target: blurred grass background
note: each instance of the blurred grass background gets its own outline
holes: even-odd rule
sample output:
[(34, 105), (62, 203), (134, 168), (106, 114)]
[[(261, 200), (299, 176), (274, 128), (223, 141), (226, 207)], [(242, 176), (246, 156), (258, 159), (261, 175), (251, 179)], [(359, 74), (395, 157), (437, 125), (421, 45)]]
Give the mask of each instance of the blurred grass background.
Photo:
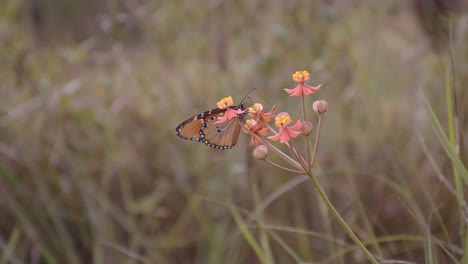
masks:
[[(330, 218), (312, 186), (305, 178), (280, 171), (252, 158), (244, 134), (233, 150), (221, 152), (196, 143), (183, 141), (174, 136), (174, 128), (186, 118), (213, 107), (220, 98), (231, 95), (238, 101), (253, 88), (252, 98), (269, 109), (273, 105), (299, 118), (298, 99), (290, 97), (281, 89), (295, 86), (290, 75), (298, 69), (311, 72), (311, 84), (323, 83), (322, 89), (307, 100), (326, 99), (330, 107), (325, 116), (315, 173), (335, 205), (353, 229), (380, 261), (391, 263), (452, 263), (465, 261), (466, 215), (456, 196), (447, 186), (456, 186), (453, 163), (433, 128), (435, 123), (425, 102), (425, 96), (447, 134), (454, 118), (460, 160), (465, 169), (468, 163), (466, 138), (468, 129), (468, 27), (467, 4), (463, 0), (321, 1), (144, 1), (2, 0), (0, 6), (0, 263), (366, 263), (365, 259), (335, 221)], [(256, 253), (241, 232), (245, 226), (261, 245), (261, 254)], [(456, 99), (453, 114), (447, 99)], [(467, 194), (464, 183), (456, 194)]]

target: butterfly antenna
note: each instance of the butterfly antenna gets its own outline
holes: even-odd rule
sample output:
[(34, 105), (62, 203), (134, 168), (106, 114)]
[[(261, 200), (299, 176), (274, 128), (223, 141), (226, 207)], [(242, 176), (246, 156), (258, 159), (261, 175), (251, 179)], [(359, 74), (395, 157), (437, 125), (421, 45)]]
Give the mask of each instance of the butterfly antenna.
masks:
[(257, 89), (258, 88), (252, 88), (244, 97), (241, 102), (243, 102), (247, 99), (251, 99), (250, 95), (249, 97), (248, 95), (253, 92), (253, 91)]

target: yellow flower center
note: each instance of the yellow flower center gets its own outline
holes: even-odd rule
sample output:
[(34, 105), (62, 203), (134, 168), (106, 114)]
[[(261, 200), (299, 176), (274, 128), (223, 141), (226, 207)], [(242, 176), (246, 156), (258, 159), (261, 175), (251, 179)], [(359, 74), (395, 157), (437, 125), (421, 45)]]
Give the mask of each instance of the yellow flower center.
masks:
[(284, 127), (288, 125), (292, 121), (289, 115), (289, 114), (283, 112), (283, 113), (278, 114), (275, 118), (275, 125), (278, 127)]
[(306, 71), (296, 71), (292, 76), (293, 80), (297, 82), (302, 82), (306, 81), (310, 79), (310, 74)]
[(252, 119), (250, 119), (246, 121), (245, 125), (247, 128), (251, 128), (255, 126), (257, 124), (256, 120)]
[(229, 97), (226, 97), (220, 100), (217, 104), (218, 108), (223, 109), (225, 109), (232, 105), (233, 105), (233, 100), (231, 96), (227, 96)]
[(262, 111), (263, 109), (263, 108), (262, 104), (258, 103), (255, 103), (253, 106), (248, 108), (248, 112), (251, 114), (256, 114)]

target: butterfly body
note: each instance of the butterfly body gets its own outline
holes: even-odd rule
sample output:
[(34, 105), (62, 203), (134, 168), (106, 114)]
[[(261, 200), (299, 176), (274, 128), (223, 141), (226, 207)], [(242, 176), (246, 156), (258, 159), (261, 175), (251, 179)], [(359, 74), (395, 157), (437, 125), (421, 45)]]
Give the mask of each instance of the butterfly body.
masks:
[[(237, 142), (241, 128), (241, 124), (234, 119), (244, 120), (246, 113), (239, 114), (234, 118), (223, 123), (216, 123), (220, 117), (224, 115), (227, 110), (218, 108), (206, 111), (186, 120), (176, 127), (175, 132), (177, 136), (183, 139), (200, 142), (210, 147), (222, 150), (231, 149)], [(231, 109), (236, 110), (245, 110), (245, 105), (242, 101), (238, 106), (230, 106)]]

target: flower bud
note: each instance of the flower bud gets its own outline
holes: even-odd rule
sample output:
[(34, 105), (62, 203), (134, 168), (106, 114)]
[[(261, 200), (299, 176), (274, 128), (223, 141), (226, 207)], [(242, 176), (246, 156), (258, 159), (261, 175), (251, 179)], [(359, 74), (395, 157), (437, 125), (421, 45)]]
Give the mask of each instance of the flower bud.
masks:
[(268, 148), (264, 145), (258, 145), (253, 151), (253, 156), (257, 159), (261, 160), (265, 160), (267, 157), (268, 152)]
[(322, 100), (318, 100), (313, 103), (313, 110), (316, 112), (320, 114), (324, 114), (327, 110), (328, 106), (328, 103), (326, 101)]
[(301, 126), (299, 130), (301, 131), (302, 135), (306, 136), (310, 134), (312, 132), (313, 128), (313, 124), (310, 122), (306, 121), (302, 121), (301, 124)]

